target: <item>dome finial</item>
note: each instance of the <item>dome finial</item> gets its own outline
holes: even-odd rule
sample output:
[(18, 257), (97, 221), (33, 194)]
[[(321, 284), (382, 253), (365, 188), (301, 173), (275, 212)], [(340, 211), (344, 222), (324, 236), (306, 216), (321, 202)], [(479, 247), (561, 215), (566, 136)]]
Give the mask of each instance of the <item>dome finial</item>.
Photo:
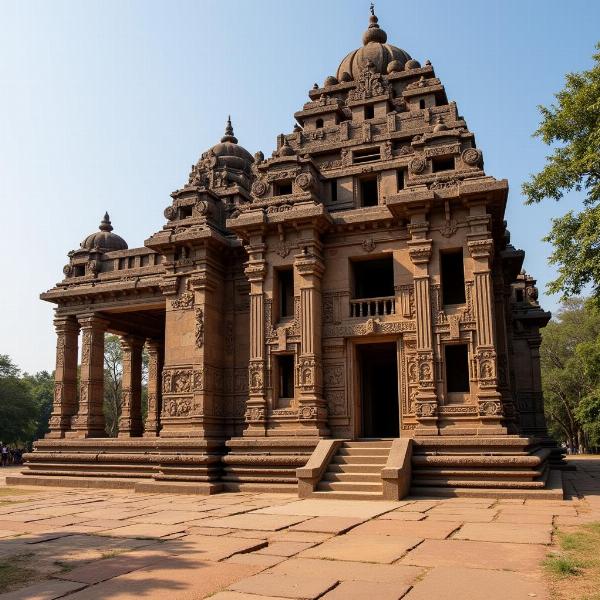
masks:
[(109, 232), (113, 230), (108, 212), (105, 212), (105, 214), (99, 226), (99, 230)]
[(231, 142), (237, 144), (239, 140), (235, 137), (231, 121), (230, 115), (228, 115), (227, 123), (225, 130), (225, 135), (221, 138), (221, 142)]
[(387, 40), (387, 33), (378, 26), (378, 19), (375, 13), (375, 8), (373, 3), (371, 1), (370, 8), (371, 15), (369, 19), (369, 25), (367, 30), (363, 35), (363, 45), (366, 45), (371, 42), (375, 42), (385, 44)]

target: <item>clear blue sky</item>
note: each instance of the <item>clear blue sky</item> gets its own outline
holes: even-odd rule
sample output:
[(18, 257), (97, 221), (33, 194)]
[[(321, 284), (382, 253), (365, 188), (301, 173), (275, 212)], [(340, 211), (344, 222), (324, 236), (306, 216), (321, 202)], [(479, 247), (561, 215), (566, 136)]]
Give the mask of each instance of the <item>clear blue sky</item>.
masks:
[[(171, 192), (187, 180), (190, 165), (222, 135), (226, 117), (230, 112), (239, 141), (252, 153), (259, 149), (269, 155), (278, 133), (292, 131), (294, 112), (301, 108), (310, 87), (336, 71), (340, 59), (359, 44), (368, 20), (368, 0), (172, 1), (127, 0), (15, 1), (0, 0), (0, 199), (2, 226), (0, 353), (9, 354), (20, 367), (29, 371), (53, 368), (55, 338), (52, 326), (52, 306), (39, 300), (37, 295), (61, 279), (67, 252), (95, 230), (104, 211), (109, 210), (115, 229), (133, 248), (164, 224), (162, 213)], [(550, 248), (540, 240), (548, 232), (551, 219), (579, 203), (577, 196), (532, 207), (523, 206), (519, 185), (543, 164), (547, 148), (530, 136), (538, 124), (537, 104), (548, 104), (563, 84), (565, 72), (590, 68), (594, 45), (600, 37), (600, 4), (597, 0), (409, 1), (379, 0), (375, 9), (390, 41), (421, 61), (431, 60), (451, 99), (455, 100), (484, 153), (486, 173), (509, 180), (511, 188), (507, 217), (514, 245), (527, 250), (526, 269), (538, 277), (543, 306), (555, 310), (559, 299), (543, 294), (544, 284), (554, 276), (546, 261)]]

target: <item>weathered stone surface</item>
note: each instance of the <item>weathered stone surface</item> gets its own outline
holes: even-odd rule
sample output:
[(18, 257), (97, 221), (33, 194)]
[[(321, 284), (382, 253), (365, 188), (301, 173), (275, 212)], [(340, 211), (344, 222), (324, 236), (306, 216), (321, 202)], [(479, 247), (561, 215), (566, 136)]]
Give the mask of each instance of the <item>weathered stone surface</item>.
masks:
[(84, 584), (68, 581), (47, 580), (41, 583), (26, 587), (16, 591), (2, 594), (2, 600), (52, 600), (63, 597), (84, 587)]
[(548, 593), (539, 578), (517, 573), (491, 570), (454, 567), (436, 567), (414, 586), (412, 590), (405, 596), (406, 600), (453, 600), (460, 598), (467, 600), (505, 600), (509, 598), (516, 600), (528, 600), (533, 597), (537, 600), (548, 600)]
[(420, 538), (443, 539), (447, 537), (461, 526), (461, 522), (455, 521), (430, 521), (428, 520), (403, 522), (405, 521), (377, 519), (360, 525), (349, 532), (347, 536), (360, 535), (405, 536), (412, 536)]
[(375, 598), (378, 600), (398, 600), (402, 598), (408, 590), (408, 586), (401, 587), (396, 584), (367, 582), (361, 581), (345, 581), (336, 586), (333, 590), (321, 597), (325, 600), (363, 600), (366, 598)]
[(478, 541), (501, 542), (531, 544), (551, 544), (551, 526), (532, 524), (495, 523), (466, 523), (453, 537), (457, 539), (473, 540)]
[(260, 574), (238, 582), (230, 586), (230, 590), (254, 594), (260, 594), (270, 596), (277, 596), (294, 599), (311, 600), (321, 597), (326, 592), (337, 584), (337, 578), (317, 576), (307, 574), (299, 577), (290, 575)]

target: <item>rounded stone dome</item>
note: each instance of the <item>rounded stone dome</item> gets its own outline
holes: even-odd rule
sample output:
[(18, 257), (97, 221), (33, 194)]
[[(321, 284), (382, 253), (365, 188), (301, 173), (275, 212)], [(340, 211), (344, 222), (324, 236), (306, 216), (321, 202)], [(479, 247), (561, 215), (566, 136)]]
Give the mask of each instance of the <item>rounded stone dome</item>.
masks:
[(99, 231), (93, 233), (87, 236), (80, 244), (81, 248), (87, 250), (93, 250), (97, 248), (105, 251), (122, 250), (128, 249), (128, 245), (125, 240), (116, 234), (112, 233), (113, 227), (112, 227), (108, 213), (105, 213), (104, 217), (99, 226)]
[(402, 69), (407, 61), (411, 60), (410, 54), (401, 49), (387, 43), (387, 33), (379, 27), (377, 17), (372, 13), (369, 26), (363, 35), (363, 46), (347, 54), (342, 60), (337, 70), (336, 77), (341, 81), (344, 73), (348, 73), (356, 80), (368, 61), (372, 62), (376, 71), (382, 74), (386, 74), (388, 64), (396, 60), (399, 64), (394, 66), (394, 70)]
[(219, 165), (241, 170), (247, 170), (254, 161), (252, 155), (244, 148), (238, 144), (238, 140), (234, 135), (230, 117), (229, 117), (226, 125), (225, 134), (221, 139), (221, 141), (210, 149), (212, 153), (217, 159)]

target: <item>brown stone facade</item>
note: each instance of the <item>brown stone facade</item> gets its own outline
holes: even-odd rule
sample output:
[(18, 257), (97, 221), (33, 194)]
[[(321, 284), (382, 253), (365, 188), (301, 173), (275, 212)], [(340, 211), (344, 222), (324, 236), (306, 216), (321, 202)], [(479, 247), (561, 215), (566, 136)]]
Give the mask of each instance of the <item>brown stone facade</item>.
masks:
[[(498, 454), (527, 450), (540, 458), (535, 478), (543, 477), (547, 455), (539, 454), (546, 438), (540, 381), (539, 330), (550, 318), (538, 305), (535, 281), (522, 272), (524, 253), (512, 246), (504, 217), (509, 184), (483, 172), (483, 154), (429, 61), (423, 65), (390, 44), (373, 14), (361, 47), (344, 58), (337, 73), (309, 91), (309, 100), (296, 114), (294, 131), (279, 135), (272, 157), (249, 153), (239, 145), (229, 121), (222, 141), (202, 155), (164, 212), (165, 224), (139, 248), (129, 249), (105, 215), (98, 232), (87, 237), (64, 268), (65, 279), (41, 297), (56, 304), (57, 345), (55, 402), (49, 434), (29, 457), (28, 473), (206, 482), (217, 486), (296, 485), (296, 474), (322, 439), (412, 438), (426, 457), (429, 441), (436, 451), (468, 446), (475, 455), (492, 446)], [(103, 342), (105, 331), (123, 337), (123, 406), (117, 439), (103, 439)], [(147, 418), (141, 415), (141, 351), (145, 343), (150, 353)], [(81, 348), (81, 374), (77, 385), (77, 347)]]

